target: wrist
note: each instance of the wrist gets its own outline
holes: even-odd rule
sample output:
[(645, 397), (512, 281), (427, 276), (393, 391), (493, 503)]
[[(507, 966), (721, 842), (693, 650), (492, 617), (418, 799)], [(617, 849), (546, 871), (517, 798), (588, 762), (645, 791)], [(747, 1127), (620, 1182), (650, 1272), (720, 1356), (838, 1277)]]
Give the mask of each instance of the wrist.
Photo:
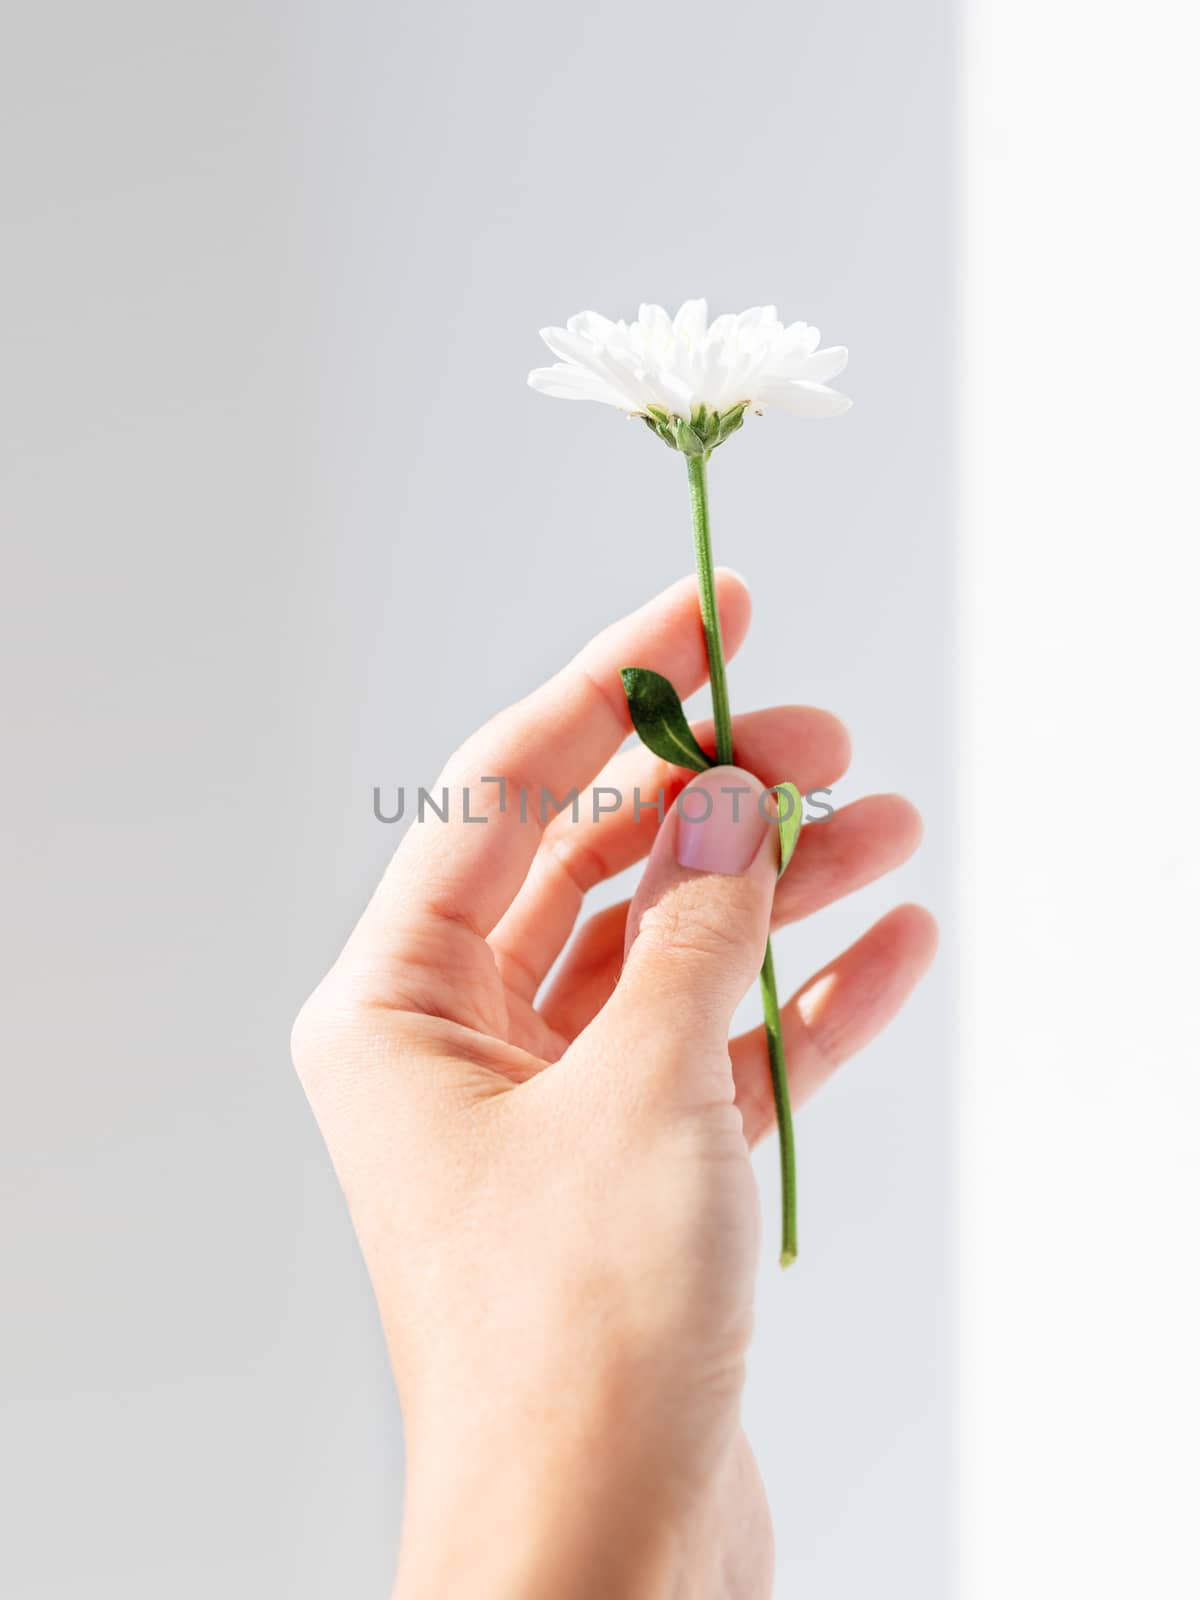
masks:
[(530, 1461), (513, 1462), (525, 1449), (515, 1440), (507, 1451), (454, 1473), (452, 1483), (410, 1467), (395, 1600), (439, 1600), (449, 1594), (469, 1600), (559, 1600), (566, 1594), (577, 1600), (667, 1600), (676, 1593), (682, 1541), (668, 1508), (644, 1501), (607, 1463), (594, 1462), (588, 1471), (546, 1455), (544, 1470), (530, 1472)]
[(395, 1600), (420, 1600), (452, 1594), (464, 1600), (556, 1600), (668, 1600), (680, 1592), (683, 1570), (695, 1567), (697, 1507), (705, 1498), (698, 1485), (681, 1486), (642, 1437), (613, 1427), (609, 1418), (585, 1427), (543, 1406), (539, 1415), (514, 1416), (498, 1431), (488, 1422), (464, 1430), (449, 1425), (433, 1440), (409, 1429), (404, 1522)]

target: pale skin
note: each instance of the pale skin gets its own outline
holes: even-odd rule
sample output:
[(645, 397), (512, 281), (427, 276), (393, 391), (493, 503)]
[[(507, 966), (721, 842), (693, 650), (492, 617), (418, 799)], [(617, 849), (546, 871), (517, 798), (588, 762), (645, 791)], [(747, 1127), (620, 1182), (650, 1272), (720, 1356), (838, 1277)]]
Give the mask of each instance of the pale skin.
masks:
[[(762, 1225), (749, 1151), (774, 1125), (763, 1031), (729, 1037), (732, 1012), (757, 975), (769, 927), (793, 923), (899, 866), (919, 844), (920, 818), (899, 796), (868, 796), (809, 826), (777, 887), (777, 829), (743, 798), (736, 822), (720, 790), (792, 781), (804, 792), (838, 781), (849, 762), (848, 736), (833, 716), (807, 707), (781, 707), (734, 719), (738, 769), (718, 769), (695, 780), (716, 796), (711, 819), (688, 825), (676, 806), (634, 818), (632, 792), (677, 794), (688, 777), (640, 748), (617, 753), (630, 730), (618, 673), (625, 664), (652, 667), (689, 695), (706, 681), (705, 652), (693, 578), (684, 580), (596, 638), (547, 684), (485, 725), (451, 759), (438, 783), (469, 790), (478, 825), (427, 823), (410, 829), (343, 952), (298, 1017), (293, 1044), (298, 1069), (343, 1187), (377, 1298), (405, 1420), (408, 1472), (396, 1600), (660, 1600), (764, 1600), (771, 1594), (772, 1534), (761, 1484), (739, 1417)], [(783, 1005), (792, 1100), (798, 1105), (892, 1019), (932, 960), (937, 934), (928, 913), (910, 904), (890, 912)], [(603, 783), (629, 800), (594, 824), (521, 817), (484, 775), (556, 794)], [(577, 926), (587, 890), (646, 857), (636, 897)], [(740, 578), (718, 574), (725, 645), (732, 655), (747, 633), (750, 600)]]

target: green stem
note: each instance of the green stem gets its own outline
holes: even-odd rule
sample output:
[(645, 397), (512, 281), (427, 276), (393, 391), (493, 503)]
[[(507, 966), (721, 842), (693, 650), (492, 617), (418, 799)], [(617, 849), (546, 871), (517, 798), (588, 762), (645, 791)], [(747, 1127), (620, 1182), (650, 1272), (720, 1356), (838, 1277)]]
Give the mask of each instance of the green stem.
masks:
[[(701, 608), (712, 691), (717, 763), (724, 766), (733, 763), (732, 727), (722, 639), (716, 598), (707, 495), (706, 455), (688, 455), (687, 462)], [(782, 1218), (781, 1266), (787, 1267), (797, 1255), (797, 1211), (794, 1133), (772, 950), (769, 938), (759, 978), (772, 1086), (780, 1145)]]
[(700, 601), (707, 651), (712, 697), (718, 765), (730, 765), (733, 760), (732, 727), (719, 614), (716, 598), (709, 523), (705, 455), (688, 455), (687, 461)]
[(780, 1264), (785, 1268), (795, 1261), (797, 1253), (797, 1207), (795, 1141), (786, 1063), (771, 942), (768, 937), (760, 978), (760, 987), (779, 1140), (781, 1180), (782, 1234)]

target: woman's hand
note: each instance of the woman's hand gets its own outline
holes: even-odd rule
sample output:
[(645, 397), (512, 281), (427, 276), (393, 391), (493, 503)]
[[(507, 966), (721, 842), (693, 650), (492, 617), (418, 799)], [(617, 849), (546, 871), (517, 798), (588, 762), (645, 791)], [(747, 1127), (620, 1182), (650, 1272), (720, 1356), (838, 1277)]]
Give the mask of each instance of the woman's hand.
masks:
[[(763, 1031), (728, 1040), (730, 1019), (761, 961), (768, 928), (798, 919), (900, 864), (920, 839), (917, 814), (899, 797), (869, 797), (807, 828), (777, 889), (777, 836), (761, 787), (790, 779), (806, 792), (839, 779), (848, 761), (847, 735), (832, 716), (807, 708), (780, 708), (735, 720), (739, 769), (714, 769), (693, 780), (685, 811), (655, 812), (657, 792), (677, 795), (686, 776), (640, 749), (616, 754), (630, 730), (618, 669), (632, 663), (660, 671), (688, 695), (705, 681), (705, 650), (692, 579), (603, 633), (543, 688), (492, 720), (453, 757), (439, 782), (451, 791), (450, 820), (412, 826), (339, 960), (302, 1011), (293, 1037), (296, 1063), (343, 1185), (377, 1296), (406, 1422), (408, 1475), (398, 1594), (440, 1600), (769, 1595), (772, 1548), (764, 1501), (738, 1419), (761, 1223), (748, 1150), (773, 1124)], [(924, 911), (894, 910), (783, 1007), (793, 1097), (799, 1102), (890, 1019), (930, 961), (936, 934)], [(580, 929), (546, 987), (590, 888), (649, 854), (635, 900), (600, 913)], [(745, 635), (750, 605), (739, 579), (720, 574), (722, 625), (731, 652)], [(583, 790), (579, 820), (542, 808), (542, 790), (559, 799)], [(603, 796), (594, 821), (586, 786)]]

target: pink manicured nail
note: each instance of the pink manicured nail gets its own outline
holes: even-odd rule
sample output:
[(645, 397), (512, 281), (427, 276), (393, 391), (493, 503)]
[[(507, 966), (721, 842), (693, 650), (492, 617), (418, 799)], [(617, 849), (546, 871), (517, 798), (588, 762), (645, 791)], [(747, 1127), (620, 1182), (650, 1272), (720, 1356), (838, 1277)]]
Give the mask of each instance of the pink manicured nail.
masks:
[(770, 822), (760, 801), (765, 791), (750, 775), (732, 767), (712, 769), (698, 776), (677, 799), (676, 859), (680, 865), (693, 870), (731, 875), (746, 871), (755, 857)]

